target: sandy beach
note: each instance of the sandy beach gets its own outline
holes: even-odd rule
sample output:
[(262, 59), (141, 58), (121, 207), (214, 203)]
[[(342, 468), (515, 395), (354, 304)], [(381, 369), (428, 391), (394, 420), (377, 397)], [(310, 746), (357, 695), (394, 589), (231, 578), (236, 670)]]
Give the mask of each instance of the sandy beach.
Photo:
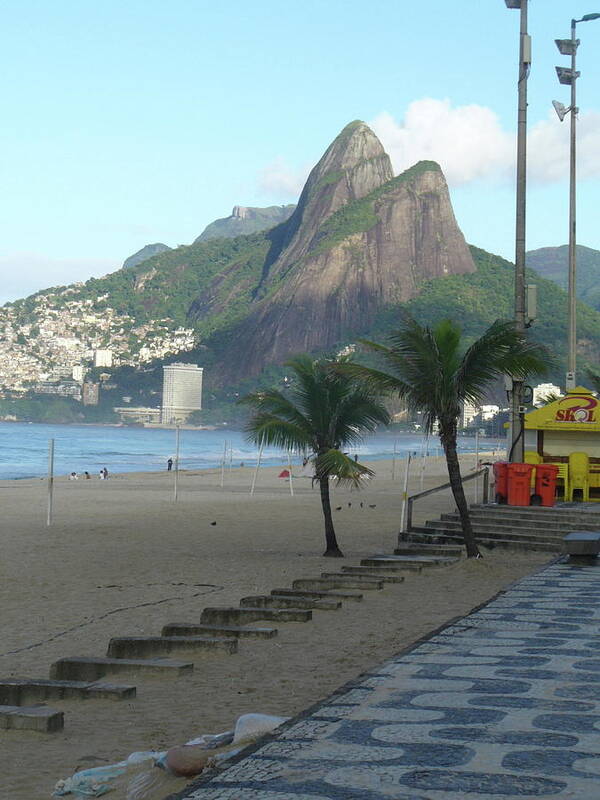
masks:
[[(204, 606), (236, 605), (243, 596), (266, 593), (302, 577), (312, 577), (375, 553), (392, 553), (400, 524), (403, 461), (397, 463), (393, 481), (391, 461), (371, 464), (377, 475), (361, 493), (333, 486), (334, 523), (345, 562), (323, 559), (323, 526), (318, 493), (308, 478), (295, 478), (291, 497), (288, 482), (277, 477), (282, 467), (260, 469), (254, 497), (250, 497), (251, 468), (227, 469), (222, 489), (220, 471), (180, 472), (178, 502), (173, 503), (173, 473), (148, 473), (72, 482), (61, 476), (55, 483), (54, 524), (46, 528), (46, 482), (40, 479), (0, 482), (2, 521), (0, 675), (7, 677), (48, 677), (51, 663), (64, 656), (104, 656), (111, 636), (158, 635), (166, 622), (197, 622)], [(118, 762), (134, 751), (163, 750), (202, 734), (231, 729), (238, 715), (252, 711), (292, 716), (456, 615), (463, 615), (504, 587), (549, 560), (547, 555), (496, 551), (481, 561), (467, 561), (407, 577), (404, 582), (367, 595), (362, 603), (347, 603), (338, 611), (313, 612), (313, 622), (278, 624), (279, 636), (267, 641), (241, 640), (237, 655), (194, 655), (195, 673), (182, 679), (108, 679), (137, 685), (137, 697), (131, 701), (51, 701), (47, 704), (65, 711), (65, 727), (62, 733), (42, 734), (26, 731), (0, 731), (0, 797), (12, 800), (48, 799), (56, 782), (80, 769)], [(422, 477), (418, 461), (409, 484), (412, 493), (447, 480), (442, 458), (429, 458)], [(453, 506), (447, 493), (428, 498), (415, 508), (415, 521), (432, 518)], [(186, 781), (162, 775), (151, 800), (181, 789)], [(473, 468), (474, 456), (464, 456), (464, 473)]]

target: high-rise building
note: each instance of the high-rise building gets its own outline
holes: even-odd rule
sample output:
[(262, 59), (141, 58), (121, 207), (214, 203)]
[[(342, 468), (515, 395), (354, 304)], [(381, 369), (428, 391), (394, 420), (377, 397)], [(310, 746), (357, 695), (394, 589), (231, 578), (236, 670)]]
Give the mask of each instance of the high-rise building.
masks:
[(175, 363), (163, 367), (163, 387), (161, 417), (161, 424), (175, 424), (184, 422), (191, 413), (202, 408), (202, 390), (203, 368), (193, 364)]
[(99, 383), (95, 382), (87, 381), (83, 383), (82, 392), (82, 397), (83, 405), (88, 406), (94, 406), (98, 405), (99, 399)]

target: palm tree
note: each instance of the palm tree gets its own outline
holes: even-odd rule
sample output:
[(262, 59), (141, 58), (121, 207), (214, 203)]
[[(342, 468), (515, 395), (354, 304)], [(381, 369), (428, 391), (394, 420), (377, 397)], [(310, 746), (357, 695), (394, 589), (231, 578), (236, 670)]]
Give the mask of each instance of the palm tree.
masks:
[(342, 481), (358, 487), (364, 478), (374, 475), (371, 470), (348, 457), (342, 450), (358, 443), (364, 433), (374, 431), (379, 424), (388, 424), (389, 416), (377, 393), (356, 381), (349, 375), (335, 371), (338, 366), (350, 363), (348, 358), (312, 360), (308, 355), (299, 355), (286, 362), (295, 376), (289, 389), (284, 393), (274, 389), (250, 394), (238, 401), (253, 408), (255, 412), (247, 424), (245, 429), (251, 440), (258, 444), (274, 445), (288, 450), (295, 449), (310, 457), (315, 466), (315, 477), (319, 484), (325, 527), (326, 550), (323, 555), (330, 557), (343, 557), (336, 538), (330, 504), (330, 475)]
[(475, 540), (463, 487), (457, 451), (457, 429), (462, 406), (465, 401), (481, 404), (490, 382), (504, 373), (520, 380), (530, 373), (542, 373), (547, 370), (545, 352), (541, 346), (528, 343), (517, 331), (513, 323), (497, 321), (465, 351), (461, 341), (461, 328), (451, 320), (442, 320), (432, 327), (423, 326), (407, 316), (404, 326), (389, 336), (390, 346), (363, 340), (364, 345), (380, 357), (390, 372), (358, 365), (340, 366), (349, 375), (362, 378), (369, 388), (398, 395), (410, 410), (422, 410), (425, 431), (431, 434), (436, 420), (447, 464), (450, 485), (461, 520), (464, 540), (468, 557), (481, 557)]

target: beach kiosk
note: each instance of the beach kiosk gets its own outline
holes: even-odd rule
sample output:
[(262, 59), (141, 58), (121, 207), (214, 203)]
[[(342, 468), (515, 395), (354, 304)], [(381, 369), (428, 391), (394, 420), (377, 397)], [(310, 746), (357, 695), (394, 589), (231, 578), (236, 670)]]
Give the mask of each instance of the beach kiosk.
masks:
[(558, 468), (557, 485), (566, 501), (600, 501), (600, 400), (587, 388), (579, 386), (568, 391), (565, 396), (525, 415), (525, 461), (531, 464), (555, 464)]

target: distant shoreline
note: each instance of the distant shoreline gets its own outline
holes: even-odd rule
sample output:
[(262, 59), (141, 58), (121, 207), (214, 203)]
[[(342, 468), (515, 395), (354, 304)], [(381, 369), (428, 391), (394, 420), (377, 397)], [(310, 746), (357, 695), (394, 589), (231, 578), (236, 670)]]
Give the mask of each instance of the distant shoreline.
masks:
[[(107, 480), (139, 479), (149, 477), (157, 478), (161, 476), (170, 478), (174, 480), (175, 470), (161, 469), (109, 472)], [(179, 468), (178, 473), (181, 478), (190, 477), (200, 474), (220, 473), (221, 465), (211, 465)], [(0, 489), (7, 489), (16, 481), (47, 481), (48, 474), (0, 478)], [(361, 462), (372, 467), (379, 465), (381, 469), (386, 468), (393, 462), (393, 456), (387, 453), (379, 457), (366, 456)], [(252, 472), (257, 466), (253, 464), (239, 464), (224, 467), (228, 476), (232, 472), (248, 471)], [(69, 472), (55, 472), (53, 478), (56, 483), (68, 482)], [(284, 462), (279, 464), (263, 463), (260, 467), (261, 471), (285, 468)], [(426, 461), (444, 460), (443, 452), (435, 453), (429, 452), (425, 457)], [(459, 451), (459, 459), (475, 455), (474, 450)], [(399, 453), (395, 459), (399, 467), (406, 459), (406, 453)], [(292, 467), (292, 475), (294, 479), (307, 476), (294, 474), (294, 469), (300, 469), (300, 464), (294, 463)], [(79, 481), (86, 481), (85, 471), (77, 473)], [(90, 473), (90, 481), (99, 481), (98, 473)], [(480, 450), (480, 456), (494, 451), (488, 449)], [(418, 460), (413, 458), (413, 465)], [(468, 473), (463, 472), (463, 477)]]
[(178, 426), (180, 430), (206, 430), (210, 431), (221, 430), (229, 430), (241, 432), (241, 429), (231, 427), (227, 425), (220, 426), (214, 425), (183, 425), (141, 424), (108, 423), (100, 422), (66, 422), (54, 421), (40, 422), (21, 419), (0, 419), (0, 423), (13, 424), (40, 425), (58, 425), (66, 427), (100, 427), (124, 429), (169, 430), (176, 430)]

